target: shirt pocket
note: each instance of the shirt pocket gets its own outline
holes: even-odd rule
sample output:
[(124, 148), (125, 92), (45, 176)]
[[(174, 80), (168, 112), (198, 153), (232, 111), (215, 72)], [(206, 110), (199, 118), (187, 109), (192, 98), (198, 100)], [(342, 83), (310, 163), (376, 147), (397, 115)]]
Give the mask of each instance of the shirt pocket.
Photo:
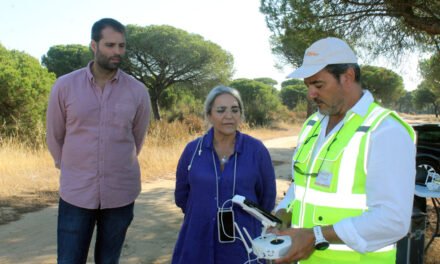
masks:
[(111, 112), (111, 121), (114, 126), (118, 127), (131, 128), (133, 123), (136, 111), (135, 107), (131, 104), (126, 104), (118, 103), (114, 105), (114, 107)]

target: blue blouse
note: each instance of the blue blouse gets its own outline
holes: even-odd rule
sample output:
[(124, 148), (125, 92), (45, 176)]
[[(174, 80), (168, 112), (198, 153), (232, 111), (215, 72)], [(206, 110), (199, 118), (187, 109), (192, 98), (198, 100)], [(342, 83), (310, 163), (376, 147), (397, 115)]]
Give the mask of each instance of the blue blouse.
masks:
[[(236, 131), (235, 153), (231, 156), (221, 172), (220, 163), (213, 146), (213, 129), (211, 128), (205, 135), (189, 143), (183, 151), (178, 164), (176, 174), (175, 201), (176, 205), (181, 208), (184, 215), (183, 222), (173, 254), (172, 263), (177, 264), (199, 263), (208, 264), (213, 263), (243, 264), (249, 259), (245, 247), (240, 239), (235, 239), (234, 243), (218, 243), (217, 216), (218, 206), (228, 208), (232, 206), (236, 222), (240, 228), (245, 227), (253, 239), (260, 236), (262, 228), (261, 222), (243, 210), (239, 205), (233, 204), (230, 200), (236, 194), (242, 195), (248, 199), (255, 202), (268, 211), (272, 211), (275, 205), (276, 189), (275, 174), (270, 155), (268, 151), (262, 142), (248, 135)], [(235, 154), (237, 162), (236, 167), (235, 192), (233, 193), (234, 180)], [(215, 166), (217, 170), (218, 184), (218, 198), (217, 193)], [(256, 255), (251, 255), (252, 260)]]

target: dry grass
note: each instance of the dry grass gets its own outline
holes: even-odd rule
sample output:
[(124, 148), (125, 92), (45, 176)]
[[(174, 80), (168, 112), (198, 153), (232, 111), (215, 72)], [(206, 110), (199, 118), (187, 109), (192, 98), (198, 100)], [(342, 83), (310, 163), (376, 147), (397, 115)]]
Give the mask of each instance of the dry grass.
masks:
[(54, 168), (52, 159), (48, 151), (44, 149), (34, 150), (13, 139), (9, 139), (1, 142), (0, 147), (0, 187), (0, 225), (13, 221), (18, 220), (23, 213), (35, 211), (45, 207), (58, 199), (57, 188), (58, 190), (58, 170)]
[[(38, 210), (52, 204), (58, 200), (59, 177), (59, 170), (54, 167), (53, 160), (44, 143), (34, 139), (33, 146), (42, 146), (36, 148), (29, 147), (15, 138), (0, 140), (0, 225), (20, 219), (21, 214)], [(142, 178), (143, 182), (155, 180), (159, 178), (174, 178), (174, 174), (178, 160), (186, 144), (200, 135), (205, 131), (203, 121), (193, 116), (183, 121), (170, 123), (164, 122), (153, 122), (149, 130), (146, 142), (139, 156)], [(280, 124), (269, 128), (250, 129), (243, 126), (243, 131), (263, 140), (264, 139), (293, 135), (292, 125)]]
[[(12, 139), (0, 141), (0, 187), (0, 198), (27, 194), (44, 193), (58, 191), (59, 171), (54, 168), (52, 159), (46, 148), (32, 149), (27, 147), (16, 140)], [(139, 156), (143, 181), (148, 181), (163, 177), (173, 177), (177, 162), (186, 144), (191, 140), (202, 134), (204, 131), (203, 121), (192, 117), (181, 122), (165, 123), (167, 122), (153, 122), (150, 128), (146, 142)], [(257, 129), (244, 126), (240, 129), (245, 133), (249, 134), (261, 140), (298, 134), (302, 120), (295, 124), (277, 123), (269, 127), (257, 128)], [(440, 120), (433, 115), (413, 115), (401, 114), (406, 120), (430, 122), (440, 122)]]
[(188, 131), (189, 127), (185, 124), (181, 122), (166, 123), (164, 122), (154, 122), (151, 127), (145, 143), (139, 156), (139, 160), (141, 168), (142, 181), (151, 180), (163, 177), (169, 177), (171, 173), (175, 171), (178, 160), (186, 144), (191, 140), (199, 135), (200, 133)]
[(12, 139), (10, 139), (0, 145), (0, 175), (2, 175), (0, 178), (0, 197), (11, 196), (28, 193), (33, 193), (43, 191), (50, 191), (58, 188), (58, 174), (57, 169), (54, 168), (53, 161), (49, 153), (46, 149), (42, 149), (34, 150), (27, 147)]
[[(0, 142), (0, 176), (0, 187), (0, 198), (26, 195), (45, 194), (57, 191), (59, 182), (59, 171), (54, 167), (52, 158), (46, 148), (34, 149), (29, 148), (13, 139)], [(139, 156), (139, 159), (143, 181), (148, 181), (163, 177), (174, 177), (173, 174), (176, 168), (177, 162), (186, 144), (190, 141), (203, 133), (201, 124), (193, 124), (196, 122), (203, 122), (199, 120), (191, 123), (179, 122), (168, 123), (164, 122), (153, 122), (150, 129), (144, 146)], [(262, 140), (271, 138), (294, 135), (294, 126), (282, 123), (269, 128), (261, 128), (255, 129), (243, 128), (243, 132), (247, 133)]]
[(301, 126), (300, 124), (289, 124), (281, 122), (282, 123), (276, 123), (269, 127), (264, 127), (249, 129), (251, 128), (244, 128), (243, 127), (242, 132), (250, 135), (261, 140), (265, 140), (274, 138), (292, 136), (296, 135), (299, 133)]
[[(203, 134), (204, 130), (193, 131), (194, 125), (179, 122), (175, 122), (170, 124), (164, 123), (154, 123), (139, 157), (142, 173), (142, 179), (145, 181), (154, 180), (158, 178), (165, 178), (174, 177), (174, 173), (177, 165), (178, 160), (184, 148), (188, 142)], [(250, 128), (244, 125), (240, 130), (261, 140), (279, 137), (292, 136), (299, 132), (299, 126), (283, 123), (278, 123), (270, 127)], [(198, 128), (204, 127), (197, 125)]]
[(424, 123), (428, 122), (435, 123), (440, 123), (440, 117), (436, 117), (435, 115), (426, 115), (428, 114), (420, 115), (415, 115), (409, 114), (399, 113), (400, 116), (406, 120), (407, 120), (408, 123)]

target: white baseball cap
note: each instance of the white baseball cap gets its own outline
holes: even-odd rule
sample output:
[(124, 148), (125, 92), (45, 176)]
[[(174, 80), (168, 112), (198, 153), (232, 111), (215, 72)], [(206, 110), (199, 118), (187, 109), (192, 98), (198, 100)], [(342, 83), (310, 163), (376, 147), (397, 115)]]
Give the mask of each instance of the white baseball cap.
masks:
[(318, 40), (311, 45), (305, 52), (302, 66), (297, 69), (287, 76), (289, 78), (306, 78), (311, 76), (315, 74), (321, 70), (325, 67), (330, 64), (336, 64), (357, 63), (357, 58), (354, 52), (347, 43), (340, 39), (332, 37), (327, 38)]

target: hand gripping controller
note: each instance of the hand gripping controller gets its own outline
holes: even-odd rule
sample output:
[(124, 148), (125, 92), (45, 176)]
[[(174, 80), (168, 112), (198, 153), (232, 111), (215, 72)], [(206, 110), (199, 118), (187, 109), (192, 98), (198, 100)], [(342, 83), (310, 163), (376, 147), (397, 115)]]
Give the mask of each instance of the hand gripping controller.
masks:
[(268, 259), (270, 260), (279, 258), (285, 255), (288, 251), (291, 245), (291, 240), (289, 236), (278, 236), (274, 234), (266, 232), (268, 227), (274, 227), (278, 224), (281, 224), (281, 220), (263, 209), (253, 202), (248, 200), (244, 197), (239, 195), (235, 195), (232, 200), (232, 202), (241, 206), (243, 210), (244, 210), (262, 222), (263, 228), (261, 236), (258, 237), (252, 240), (247, 230), (243, 226), (243, 230), (252, 245), (251, 249), (243, 236), (236, 222), (234, 224), (249, 254), (252, 250), (256, 256), (261, 259)]

